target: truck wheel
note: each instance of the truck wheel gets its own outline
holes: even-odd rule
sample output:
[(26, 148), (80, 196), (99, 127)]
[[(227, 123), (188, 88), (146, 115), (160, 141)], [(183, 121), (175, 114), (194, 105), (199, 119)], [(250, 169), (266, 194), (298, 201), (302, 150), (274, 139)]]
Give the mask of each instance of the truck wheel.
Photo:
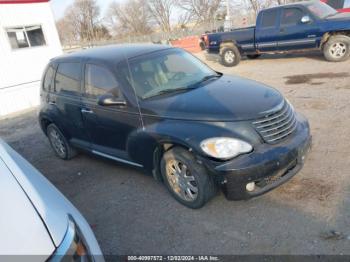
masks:
[(237, 47), (233, 46), (231, 47), (226, 47), (222, 49), (221, 54), (221, 61), (224, 66), (230, 67), (235, 66), (239, 63), (241, 59), (241, 55)]
[(164, 182), (168, 190), (177, 201), (186, 206), (193, 209), (200, 208), (214, 196), (216, 192), (216, 186), (213, 180), (209, 175), (204, 167), (198, 163), (193, 155), (185, 149), (179, 147), (175, 147), (166, 152), (163, 156), (161, 162), (161, 171)]
[(336, 35), (331, 37), (330, 38), (324, 45), (323, 50), (323, 52), (326, 59), (327, 60), (333, 62), (339, 62), (344, 61), (349, 58), (350, 54), (350, 37), (343, 35)]
[(51, 145), (56, 155), (60, 158), (64, 160), (68, 160), (72, 158), (77, 154), (76, 150), (72, 147), (71, 147), (69, 143), (61, 132), (55, 124), (50, 124), (47, 128), (47, 135)]
[(251, 55), (247, 55), (247, 58), (251, 59), (255, 59), (260, 57), (262, 55), (258, 54), (253, 54)]

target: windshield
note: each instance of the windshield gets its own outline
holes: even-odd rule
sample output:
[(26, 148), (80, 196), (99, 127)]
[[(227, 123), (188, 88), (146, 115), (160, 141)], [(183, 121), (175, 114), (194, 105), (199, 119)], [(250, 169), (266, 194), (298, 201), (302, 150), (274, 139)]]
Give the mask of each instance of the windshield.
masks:
[[(131, 79), (127, 79), (129, 83), (133, 86), (138, 97), (144, 99), (166, 93), (169, 93), (181, 90), (184, 91), (197, 87), (198, 84), (210, 78), (219, 76), (218, 74), (196, 58), (184, 51), (179, 49), (168, 49), (163, 51), (153, 53), (131, 59), (129, 63), (131, 74)], [(128, 72), (124, 72), (124, 75), (129, 76)]]
[(317, 18), (322, 19), (326, 18), (333, 15), (337, 14), (337, 11), (330, 6), (324, 3), (320, 2), (316, 2), (308, 6), (309, 11), (314, 14)]

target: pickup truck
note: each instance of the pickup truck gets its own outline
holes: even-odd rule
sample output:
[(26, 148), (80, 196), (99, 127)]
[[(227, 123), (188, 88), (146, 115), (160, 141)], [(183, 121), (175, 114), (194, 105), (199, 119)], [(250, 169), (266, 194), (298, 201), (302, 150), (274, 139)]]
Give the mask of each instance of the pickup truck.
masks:
[(222, 64), (226, 66), (236, 66), (240, 61), (242, 56), (245, 55), (251, 59), (257, 58), (264, 53), (275, 53), (299, 51), (318, 50), (322, 51), (326, 60), (334, 62), (344, 61), (350, 57), (350, 13), (339, 13), (334, 9), (326, 4), (319, 1), (310, 1), (278, 6), (260, 11), (257, 18), (256, 26), (232, 30), (228, 32), (207, 34), (203, 37), (208, 53), (220, 54)]

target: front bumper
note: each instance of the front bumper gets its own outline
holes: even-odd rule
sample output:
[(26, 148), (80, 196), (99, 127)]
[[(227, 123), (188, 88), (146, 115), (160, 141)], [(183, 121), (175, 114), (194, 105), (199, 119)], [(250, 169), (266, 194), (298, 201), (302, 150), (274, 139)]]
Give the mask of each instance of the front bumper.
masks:
[[(303, 166), (305, 158), (311, 146), (312, 139), (310, 134), (310, 130), (308, 122), (303, 116), (297, 113), (298, 126), (296, 130), (292, 135), (282, 142), (275, 145), (267, 144), (262, 144), (254, 149), (252, 153), (240, 156), (230, 161), (212, 166), (211, 164), (208, 169), (212, 172), (221, 186), (226, 198), (230, 200), (239, 200), (248, 199), (268, 192), (286, 182), (299, 172)], [(246, 191), (246, 184), (254, 181), (256, 186), (253, 191)]]

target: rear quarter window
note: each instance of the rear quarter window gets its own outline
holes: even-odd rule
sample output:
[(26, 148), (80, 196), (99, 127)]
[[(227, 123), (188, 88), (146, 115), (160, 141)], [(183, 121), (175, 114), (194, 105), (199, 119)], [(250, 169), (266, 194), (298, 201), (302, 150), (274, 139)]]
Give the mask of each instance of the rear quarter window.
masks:
[(80, 63), (59, 63), (55, 79), (55, 92), (59, 93), (72, 94), (80, 93), (81, 68)]
[(52, 65), (50, 65), (47, 69), (44, 76), (42, 86), (42, 90), (45, 91), (50, 91), (51, 89), (52, 82), (54, 74), (54, 69)]

